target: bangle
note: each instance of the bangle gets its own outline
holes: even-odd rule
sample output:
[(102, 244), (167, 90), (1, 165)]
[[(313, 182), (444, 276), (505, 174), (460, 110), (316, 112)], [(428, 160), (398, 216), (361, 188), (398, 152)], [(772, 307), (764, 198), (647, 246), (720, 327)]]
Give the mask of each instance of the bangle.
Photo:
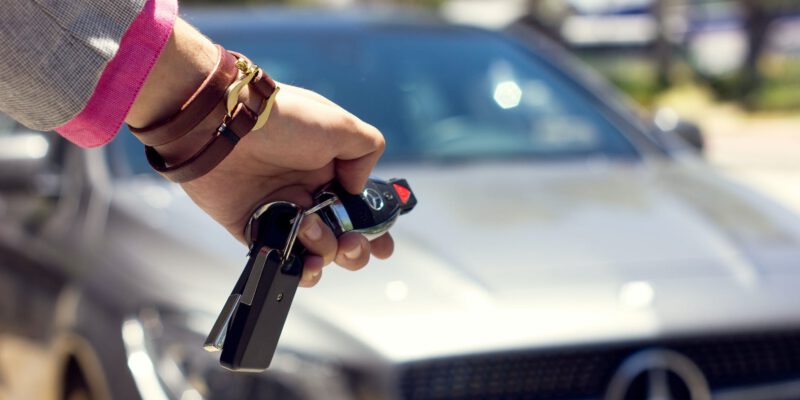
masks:
[(217, 105), (225, 96), (227, 88), (237, 80), (238, 71), (235, 66), (236, 58), (217, 44), (219, 59), (215, 67), (198, 88), (184, 103), (178, 112), (167, 118), (142, 128), (129, 127), (132, 133), (144, 144), (150, 146), (160, 146), (182, 138), (190, 132), (208, 115), (212, 112)]
[[(145, 150), (148, 161), (153, 168), (168, 179), (180, 183), (196, 179), (208, 173), (227, 157), (241, 138), (253, 130), (261, 128), (266, 124), (274, 104), (279, 89), (273, 80), (262, 70), (240, 54), (226, 51), (220, 47), (223, 53), (219, 66), (205, 82), (218, 82), (233, 74), (234, 79), (229, 81), (223, 91), (216, 84), (213, 91), (204, 83), (190, 99), (185, 107), (165, 123), (149, 131), (149, 135), (143, 134), (141, 129), (137, 137), (145, 137)], [(169, 141), (151, 139), (157, 136), (163, 140), (163, 136), (152, 134), (154, 130), (165, 131), (172, 121), (182, 121), (180, 127), (192, 125), (188, 132), (181, 132)], [(240, 101), (240, 91), (247, 86), (251, 88), (251, 95), (260, 98), (259, 110), (255, 112)], [(188, 110), (193, 102), (204, 105), (205, 109), (210, 109), (206, 114), (200, 115), (180, 116)], [(197, 148), (197, 138), (208, 137), (199, 149), (187, 157), (187, 149)], [(213, 96), (216, 101), (211, 108), (204, 96)], [(168, 163), (164, 158), (164, 154), (181, 161)], [(217, 127), (212, 132), (207, 126), (212, 123)]]

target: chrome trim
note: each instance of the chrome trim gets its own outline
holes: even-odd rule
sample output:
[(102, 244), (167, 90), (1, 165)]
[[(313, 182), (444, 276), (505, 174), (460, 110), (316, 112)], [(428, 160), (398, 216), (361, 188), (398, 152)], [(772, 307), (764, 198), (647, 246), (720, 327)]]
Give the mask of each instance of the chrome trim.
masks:
[(169, 397), (165, 391), (160, 381), (157, 373), (155, 364), (147, 351), (145, 327), (138, 319), (132, 318), (126, 320), (122, 326), (122, 336), (127, 358), (127, 364), (140, 395), (145, 400), (169, 400)]
[(222, 350), (229, 324), (238, 306), (241, 296), (238, 294), (231, 294), (225, 304), (222, 310), (214, 324), (204, 344), (204, 349), (208, 352), (214, 352)]
[(280, 257), (282, 261), (286, 261), (290, 257), (299, 232), (300, 225), (301, 225), (305, 215), (303, 211), (300, 207), (297, 207), (297, 213), (294, 219), (291, 220), (291, 229), (288, 237)]
[(708, 383), (699, 367), (687, 357), (672, 350), (660, 349), (649, 349), (634, 354), (626, 359), (613, 376), (605, 396), (605, 400), (623, 400), (628, 398), (628, 392), (636, 379), (643, 375), (647, 375), (647, 391), (651, 399), (669, 399), (673, 398), (668, 378), (670, 372), (678, 377), (688, 390), (692, 400), (708, 400), (712, 398)]
[(362, 194), (362, 196), (370, 208), (375, 211), (379, 211), (383, 209), (385, 205), (382, 195), (377, 190), (370, 188), (366, 188)]
[(336, 221), (332, 221), (337, 223), (340, 231), (343, 233), (348, 232), (353, 230), (353, 225), (348, 213), (347, 213), (346, 209), (339, 199), (337, 198), (336, 202), (329, 206), (332, 211), (335, 218), (336, 216)]
[(800, 379), (777, 383), (760, 385), (743, 388), (719, 390), (713, 394), (713, 400), (782, 400), (799, 398), (800, 392)]
[[(324, 208), (329, 206), (333, 204), (337, 201), (338, 201), (338, 196), (334, 196), (320, 203), (305, 211), (304, 214), (306, 216), (317, 212)], [(294, 223), (294, 221), (291, 222)]]
[(300, 207), (293, 203), (288, 202), (284, 201), (276, 201), (261, 205), (254, 211), (249, 220), (245, 228), (244, 232), (244, 236), (248, 243), (248, 245), (252, 245), (252, 224), (259, 218), (272, 206), (278, 204), (287, 204), (292, 206), (300, 210)]
[(367, 237), (368, 240), (371, 240), (380, 236), (386, 233), (394, 224), (397, 220), (401, 213), (399, 209), (393, 216), (388, 219), (383, 223), (364, 229), (359, 229), (355, 231), (360, 233)]
[(269, 251), (259, 251), (253, 264), (244, 288), (241, 294), (241, 302), (247, 305), (252, 305), (256, 291), (262, 275), (269, 252), (270, 253), (276, 250), (271, 250)]

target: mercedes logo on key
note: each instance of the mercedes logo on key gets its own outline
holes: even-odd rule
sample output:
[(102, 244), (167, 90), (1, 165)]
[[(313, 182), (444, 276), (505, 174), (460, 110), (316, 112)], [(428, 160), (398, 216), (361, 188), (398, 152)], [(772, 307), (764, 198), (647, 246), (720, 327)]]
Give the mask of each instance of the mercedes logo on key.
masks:
[(384, 207), (384, 202), (383, 198), (379, 192), (370, 188), (366, 188), (362, 194), (367, 203), (373, 210), (378, 211), (382, 210)]
[(711, 400), (711, 393), (707, 382), (702, 372), (696, 364), (687, 357), (674, 351), (663, 349), (651, 349), (642, 351), (633, 355), (624, 361), (613, 377), (606, 393), (605, 400), (659, 400), (663, 399), (676, 400)]

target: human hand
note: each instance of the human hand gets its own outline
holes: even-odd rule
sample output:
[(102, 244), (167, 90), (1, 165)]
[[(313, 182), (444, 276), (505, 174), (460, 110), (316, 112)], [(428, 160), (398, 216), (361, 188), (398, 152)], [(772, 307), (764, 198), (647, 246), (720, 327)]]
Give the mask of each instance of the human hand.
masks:
[[(183, 189), (200, 207), (239, 240), (245, 242), (244, 229), (253, 211), (261, 204), (278, 200), (289, 201), (306, 208), (312, 205), (312, 193), (321, 186), (336, 178), (348, 192), (360, 193), (384, 148), (384, 140), (380, 132), (316, 93), (280, 83), (275, 103), (266, 125), (242, 138), (226, 159), (205, 176), (182, 184)], [(171, 36), (126, 118), (128, 125), (143, 127), (174, 114), (211, 71), (219, 57), (216, 46), (186, 22), (178, 18)], [(388, 234), (369, 242), (361, 234), (349, 233), (337, 238), (317, 215), (304, 218), (299, 238), (310, 254), (305, 258), (302, 286), (311, 287), (319, 281), (322, 268), (333, 261), (348, 269), (357, 270), (366, 265), (371, 254), (379, 258), (389, 257), (393, 250), (393, 240)], [(244, 88), (239, 98), (251, 109), (257, 110), (261, 100), (249, 97), (249, 88)], [(200, 128), (213, 133), (218, 127), (218, 121), (208, 119), (201, 122)]]
[[(312, 195), (315, 190), (334, 179), (338, 180), (346, 190), (352, 193), (360, 193), (385, 146), (384, 138), (378, 130), (316, 93), (280, 83), (281, 88), (267, 123), (264, 127), (245, 136), (226, 159), (207, 175), (182, 184), (183, 189), (200, 207), (238, 239), (245, 243), (244, 228), (252, 213), (259, 205), (276, 200), (290, 201), (306, 208), (312, 207)], [(306, 256), (301, 286), (310, 287), (319, 281), (323, 267), (333, 261), (349, 270), (357, 270), (365, 266), (371, 255), (385, 259), (391, 255), (394, 245), (391, 236), (387, 234), (369, 242), (363, 235), (352, 232), (337, 238), (316, 214), (304, 218), (300, 231), (299, 238), (310, 254)]]

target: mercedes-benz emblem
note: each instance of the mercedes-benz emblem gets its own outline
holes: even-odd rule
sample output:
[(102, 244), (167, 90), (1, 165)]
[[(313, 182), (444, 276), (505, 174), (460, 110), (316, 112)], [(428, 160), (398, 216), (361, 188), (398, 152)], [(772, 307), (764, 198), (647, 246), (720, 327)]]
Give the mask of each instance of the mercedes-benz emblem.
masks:
[(384, 202), (383, 198), (379, 192), (370, 188), (364, 190), (362, 195), (368, 204), (372, 209), (376, 211), (380, 211), (384, 206)]
[(685, 356), (674, 351), (661, 349), (652, 349), (639, 352), (626, 359), (618, 369), (613, 377), (606, 393), (605, 400), (711, 400), (711, 394), (708, 384), (702, 372), (697, 365)]

